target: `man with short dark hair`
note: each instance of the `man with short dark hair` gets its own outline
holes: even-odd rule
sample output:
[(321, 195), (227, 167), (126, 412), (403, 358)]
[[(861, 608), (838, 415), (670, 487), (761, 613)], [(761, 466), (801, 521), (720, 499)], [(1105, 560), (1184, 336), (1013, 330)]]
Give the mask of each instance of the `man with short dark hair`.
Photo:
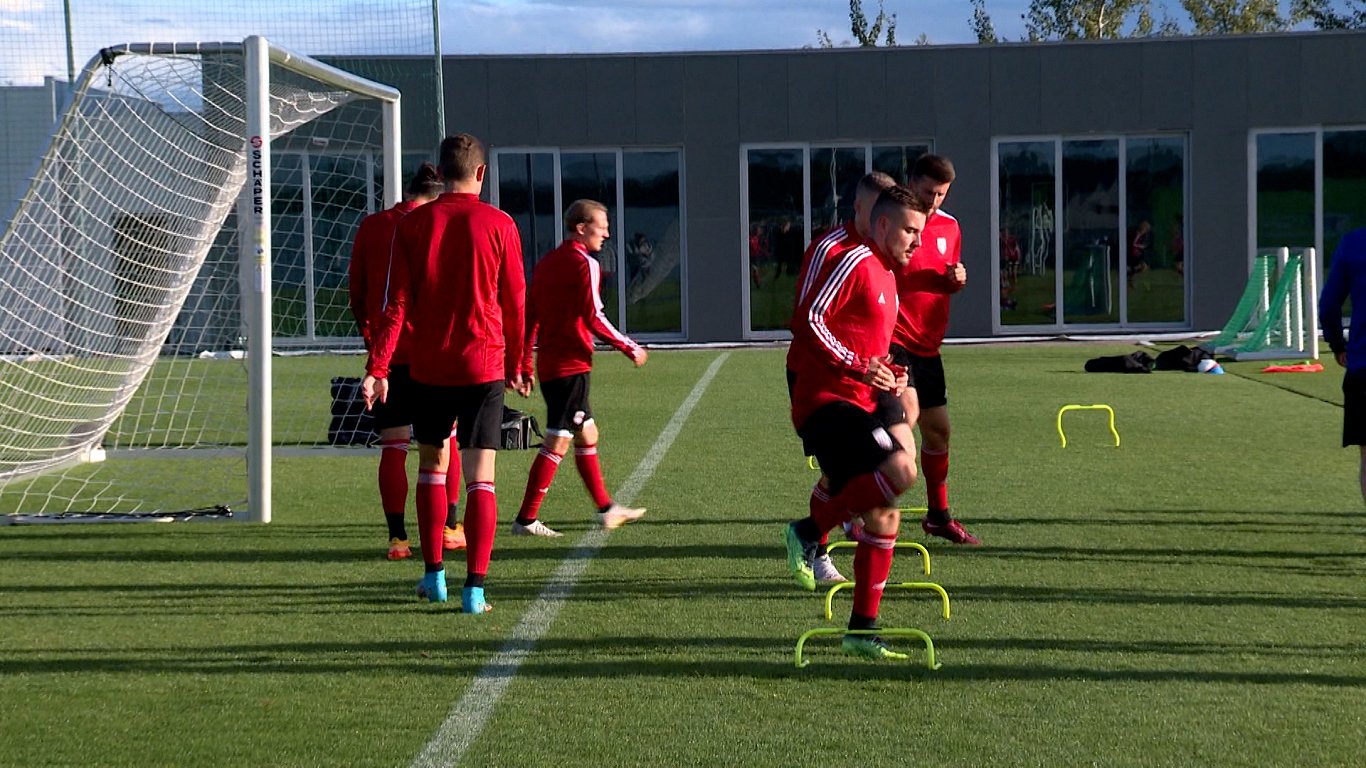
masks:
[[(368, 351), (371, 342), (373, 320), (386, 308), (390, 253), (397, 222), (410, 211), (435, 199), (443, 190), (439, 172), (430, 162), (423, 162), (407, 188), (405, 199), (393, 207), (364, 218), (357, 229), (348, 270), (348, 284), (351, 310)], [(409, 487), (406, 464), (411, 435), (411, 381), (408, 371), (409, 343), (406, 328), (401, 331), (390, 365), (389, 391), (386, 401), (373, 407), (374, 427), (379, 434), (381, 454), (377, 476), (382, 508), (389, 533), (387, 559), (396, 561), (411, 557), (411, 549), (404, 519)], [(445, 550), (464, 549), (465, 537), (456, 508), (460, 487), (456, 469), (447, 480), (448, 512), (443, 538)], [(458, 454), (452, 452), (452, 461), (458, 465)]]
[[(792, 393), (792, 422), (829, 479), (831, 500), (783, 530), (789, 571), (803, 589), (815, 590), (815, 578), (811, 565), (823, 534), (853, 517), (862, 520), (854, 562), (854, 603), (849, 624), (850, 630), (875, 631), (882, 593), (889, 574), (901, 515), (894, 502), (915, 480), (915, 461), (890, 434), (878, 412), (880, 391), (897, 395), (907, 384), (905, 369), (890, 363), (887, 355), (897, 311), (895, 270), (907, 264), (925, 221), (925, 206), (905, 189), (895, 186), (883, 192), (871, 210), (872, 232), (871, 242), (851, 248), (823, 269), (808, 310), (806, 327), (792, 340), (803, 368), (797, 370)], [(874, 634), (846, 635), (842, 645), (846, 652), (874, 659), (906, 658)]]
[(417, 508), (425, 572), (417, 593), (436, 603), (447, 599), (442, 553), (442, 530), (446, 513), (446, 475), (449, 459), (445, 443), (455, 425), (466, 479), (467, 576), (462, 593), (462, 611), (478, 615), (490, 610), (484, 598), (484, 584), (496, 530), (495, 453), (501, 441), (504, 385), (526, 395), (530, 390), (517, 371), (522, 345), (525, 294), (520, 235), (510, 216), (478, 199), (487, 171), (483, 144), (467, 133), (445, 138), (440, 148), (440, 168), (447, 190), (434, 201), (402, 218), (397, 228), (391, 261), (389, 305), (377, 321), (363, 388), (368, 404), (387, 398), (389, 365), (404, 319), (411, 321), (413, 353), (410, 368), (414, 397), (414, 437), (419, 445)]
[(532, 380), (532, 345), (537, 346), (535, 367), (547, 405), (546, 436), (530, 470), (521, 508), (511, 530), (513, 534), (550, 537), (561, 536), (538, 518), (539, 509), (562, 459), (573, 442), (576, 467), (597, 509), (597, 524), (611, 530), (641, 517), (645, 511), (615, 504), (605, 486), (598, 459), (598, 432), (589, 400), (594, 335), (631, 359), (638, 368), (649, 358), (645, 350), (618, 330), (607, 319), (600, 296), (600, 267), (595, 257), (611, 234), (605, 205), (593, 200), (577, 200), (568, 207), (565, 217), (565, 241), (536, 264), (529, 291), (526, 340), (520, 371), (526, 381)]
[[(871, 211), (883, 191), (896, 185), (895, 179), (885, 173), (873, 171), (862, 177), (856, 187), (852, 219), (838, 225), (809, 244), (803, 258), (798, 277), (793, 316), (790, 326), (795, 339), (807, 324), (807, 315), (817, 281), (825, 276), (824, 268), (828, 264), (837, 262), (844, 252), (868, 241), (872, 235)], [(826, 549), (828, 533), (823, 537), (811, 566), (817, 582), (830, 583), (847, 581), (834, 564)], [(799, 358), (804, 345), (794, 344), (789, 347), (786, 372), (789, 394), (791, 398), (797, 371), (803, 364)], [(823, 472), (811, 492), (808, 506), (814, 511), (829, 501), (829, 480)], [(902, 441), (905, 447), (914, 444)]]
[(945, 157), (928, 153), (918, 158), (912, 170), (908, 187), (930, 211), (918, 248), (897, 277), (900, 306), (891, 348), (893, 362), (909, 367), (911, 385), (901, 394), (909, 424), (892, 432), (901, 440), (910, 435), (912, 426), (919, 423), (923, 444), (921, 450), (921, 471), (928, 499), (928, 511), (921, 525), (925, 532), (957, 544), (980, 545), (980, 541), (953, 519), (949, 511), (947, 487), (950, 427), (947, 409), (947, 389), (940, 350), (948, 326), (950, 299), (966, 285), (967, 275), (960, 256), (961, 234), (957, 220), (940, 208), (956, 175), (952, 163)]

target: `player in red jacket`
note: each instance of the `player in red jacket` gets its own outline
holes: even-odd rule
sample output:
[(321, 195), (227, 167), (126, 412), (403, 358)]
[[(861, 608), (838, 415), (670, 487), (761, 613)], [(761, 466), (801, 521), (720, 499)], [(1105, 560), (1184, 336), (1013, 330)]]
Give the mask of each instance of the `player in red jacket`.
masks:
[(445, 602), (447, 595), (442, 557), (442, 531), (447, 510), (446, 478), (449, 462), (446, 440), (456, 425), (466, 483), (467, 575), (462, 593), (462, 611), (477, 614), (485, 613), (484, 584), (496, 529), (495, 452), (500, 444), (504, 386), (529, 395), (529, 387), (517, 372), (523, 336), (525, 289), (519, 231), (508, 214), (478, 200), (487, 169), (484, 147), (475, 137), (463, 133), (442, 141), (439, 165), (447, 190), (434, 201), (408, 214), (398, 223), (391, 260), (389, 303), (376, 320), (363, 388), (368, 404), (386, 401), (391, 360), (405, 320), (411, 326), (414, 437), (419, 445), (417, 508), (425, 573), (417, 592), (434, 602)]
[(981, 543), (949, 513), (947, 486), (950, 429), (944, 370), (940, 350), (948, 326), (950, 299), (966, 285), (967, 274), (960, 257), (961, 233), (957, 220), (940, 208), (956, 175), (952, 163), (941, 155), (923, 154), (913, 166), (909, 186), (930, 211), (920, 245), (897, 278), (900, 306), (891, 348), (893, 362), (909, 367), (912, 386), (901, 395), (910, 423), (893, 431), (900, 438), (911, 434), (910, 429), (918, 422), (922, 437), (921, 468), (928, 499), (928, 512), (921, 524), (926, 533), (959, 544), (977, 545)]
[(598, 433), (589, 400), (594, 335), (631, 359), (638, 368), (646, 363), (647, 351), (616, 329), (604, 315), (600, 294), (600, 265), (595, 257), (610, 235), (606, 207), (597, 201), (579, 200), (570, 205), (565, 216), (566, 240), (537, 263), (530, 283), (527, 316), (527, 329), (521, 373), (528, 382), (532, 376), (532, 349), (537, 343), (536, 372), (547, 407), (546, 438), (532, 465), (519, 514), (511, 529), (513, 534), (554, 537), (562, 535), (538, 520), (539, 507), (572, 440), (577, 469), (596, 507), (598, 524), (610, 530), (641, 517), (646, 510), (623, 507), (613, 502), (603, 480), (597, 455)]
[[(827, 266), (837, 262), (844, 252), (869, 240), (872, 234), (871, 210), (884, 189), (895, 186), (895, 180), (885, 173), (873, 171), (861, 178), (857, 186), (853, 205), (854, 217), (812, 241), (805, 252), (798, 277), (793, 316), (790, 326), (794, 338), (809, 330), (806, 313), (809, 308), (817, 281), (828, 275)], [(826, 550), (828, 533), (811, 564), (817, 581), (828, 583), (847, 581), (838, 570)], [(806, 345), (795, 343), (789, 346), (786, 372), (789, 392), (791, 397), (796, 376), (795, 371), (801, 367), (799, 357)], [(811, 492), (809, 504), (813, 510), (829, 501), (829, 481), (823, 472)]]
[[(889, 574), (901, 516), (894, 502), (915, 481), (915, 459), (888, 433), (886, 417), (878, 415), (881, 391), (898, 395), (907, 385), (906, 370), (890, 363), (888, 353), (898, 305), (894, 271), (904, 267), (918, 242), (926, 213), (925, 206), (906, 189), (896, 186), (883, 192), (872, 209), (873, 235), (870, 243), (851, 248), (825, 269), (806, 314), (809, 330), (792, 341), (802, 347), (792, 395), (792, 421), (804, 443), (814, 453), (830, 482), (831, 500), (784, 529), (788, 568), (800, 586), (814, 591), (815, 580), (811, 565), (823, 534), (855, 516), (862, 520), (854, 562), (855, 593), (849, 628), (866, 632), (875, 630), (882, 592)], [(843, 642), (844, 651), (874, 659), (906, 658), (874, 634), (847, 635)]]
[[(387, 210), (367, 216), (358, 226), (348, 270), (350, 307), (368, 352), (370, 347), (373, 319), (385, 310), (390, 252), (397, 221), (409, 212), (435, 199), (444, 190), (438, 171), (432, 163), (423, 163), (409, 184), (404, 201)], [(388, 560), (401, 560), (412, 556), (404, 518), (409, 488), (406, 461), (410, 440), (411, 423), (408, 328), (404, 325), (391, 363), (390, 390), (386, 401), (373, 409), (375, 427), (379, 433), (381, 449), (378, 478), (381, 503), (389, 533)], [(445, 550), (464, 549), (465, 538), (456, 507), (460, 490), (458, 452), (452, 452), (453, 467), (448, 476), (448, 513), (443, 538)]]

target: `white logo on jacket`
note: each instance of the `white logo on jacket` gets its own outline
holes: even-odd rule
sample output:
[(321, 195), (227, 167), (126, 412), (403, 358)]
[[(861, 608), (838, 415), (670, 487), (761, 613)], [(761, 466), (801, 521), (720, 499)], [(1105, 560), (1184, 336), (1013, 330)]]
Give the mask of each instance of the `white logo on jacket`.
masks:
[(938, 250), (941, 255), (945, 255), (947, 251), (947, 237), (938, 237), (936, 240), (936, 245)]
[(885, 293), (880, 293), (878, 298), (878, 302), (881, 306), (886, 304), (885, 299)]

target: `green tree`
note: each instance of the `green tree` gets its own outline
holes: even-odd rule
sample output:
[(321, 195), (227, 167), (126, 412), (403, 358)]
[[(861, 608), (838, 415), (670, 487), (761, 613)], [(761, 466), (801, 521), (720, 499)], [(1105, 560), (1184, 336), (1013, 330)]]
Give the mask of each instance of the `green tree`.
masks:
[[(878, 0), (878, 13), (871, 25), (863, 11), (862, 0), (850, 0), (850, 26), (854, 42), (861, 47), (874, 47), (879, 45), (885, 28), (885, 46), (897, 46), (895, 34), (897, 15), (885, 13), (884, 0)], [(817, 29), (818, 44), (822, 47), (834, 47), (834, 43), (828, 31)]]
[(1279, 0), (1181, 0), (1181, 4), (1191, 17), (1194, 33), (1198, 35), (1221, 34), (1247, 34), (1271, 32), (1286, 30), (1302, 19), (1294, 8), (1287, 16), (1282, 16)]
[(985, 8), (985, 0), (971, 0), (973, 14), (969, 24), (979, 43), (988, 44), (996, 43), (1001, 40), (997, 35), (990, 17)]
[[(1366, 28), (1366, 0), (1347, 0), (1341, 3), (1336, 3), (1331, 0), (1294, 0), (1291, 11), (1301, 18), (1310, 20), (1317, 29), (1355, 29)], [(1341, 9), (1337, 8), (1338, 5), (1343, 5)]]
[[(1147, 36), (1153, 33), (1153, 22), (1149, 0), (1031, 0), (1027, 13), (1021, 17), (1026, 21), (1026, 30), (1029, 41), (1093, 39), (1111, 39), (1132, 36)], [(1126, 30), (1132, 16), (1132, 26)]]

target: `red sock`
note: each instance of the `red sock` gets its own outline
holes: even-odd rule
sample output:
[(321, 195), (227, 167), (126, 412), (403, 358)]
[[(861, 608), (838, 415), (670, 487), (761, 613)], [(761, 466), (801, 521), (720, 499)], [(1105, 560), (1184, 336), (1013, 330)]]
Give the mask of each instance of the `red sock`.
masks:
[(539, 508), (552, 482), (557, 469), (563, 457), (543, 446), (535, 458), (531, 467), (522, 503), (518, 515), (518, 521), (526, 525), (537, 518)]
[(495, 537), (497, 508), (494, 482), (475, 482), (466, 486), (465, 532), (467, 539), (467, 574), (482, 577), (486, 575)]
[(597, 452), (596, 444), (584, 446), (575, 446), (575, 462), (579, 473), (596, 507), (600, 510), (612, 504), (612, 499), (606, 488), (601, 472)]
[(378, 471), (378, 483), (383, 513), (404, 515), (409, 488), (408, 477), (406, 473), (406, 462), (409, 440), (404, 440), (385, 441), (381, 443), (381, 456)]
[[(815, 521), (820, 521), (825, 508), (830, 500), (828, 490), (817, 483), (812, 489), (809, 501), (810, 518)], [(828, 544), (830, 530), (823, 528), (820, 542), (821, 546)]]
[(816, 521), (817, 527), (824, 531), (828, 531), (850, 519), (854, 512), (886, 507), (892, 504), (904, 489), (898, 488), (878, 470), (853, 478), (824, 508)]
[(446, 519), (447, 510), (446, 501), (446, 473), (429, 470), (420, 470), (418, 475), (416, 501), (420, 543), (424, 562), (428, 566), (440, 565), (443, 561), (443, 529)]
[(893, 557), (896, 536), (883, 536), (865, 531), (864, 537), (856, 545), (854, 561), (855, 584), (854, 589), (853, 614), (870, 619), (876, 619), (879, 612), (881, 598), (889, 575)]
[[(447, 503), (449, 508), (455, 508), (459, 502), (463, 485), (461, 457), (458, 444), (453, 429), (449, 442), (449, 455), (447, 481)], [(451, 519), (446, 522), (447, 527), (454, 528), (459, 521), (458, 519)]]
[(939, 511), (947, 511), (949, 507), (946, 481), (948, 473), (949, 461), (948, 448), (941, 452), (932, 452), (928, 449), (921, 448), (921, 465), (927, 493), (928, 506), (930, 510)]

